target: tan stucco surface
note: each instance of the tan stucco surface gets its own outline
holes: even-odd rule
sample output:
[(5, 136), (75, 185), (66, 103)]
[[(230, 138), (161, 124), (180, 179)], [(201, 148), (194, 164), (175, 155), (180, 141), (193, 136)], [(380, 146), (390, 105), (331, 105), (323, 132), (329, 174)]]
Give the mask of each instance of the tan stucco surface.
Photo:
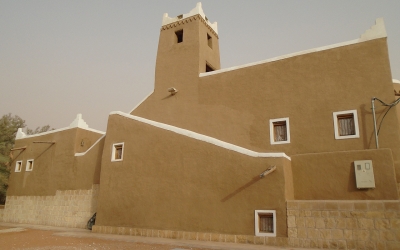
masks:
[[(216, 232), (220, 233), (254, 235), (254, 209), (277, 210), (277, 236), (286, 236), (286, 186), (291, 186), (285, 178), (285, 173), (289, 160), (282, 158), (271, 158), (251, 157), (204, 142), (117, 115), (110, 115), (102, 162), (98, 218), (95, 225), (122, 226), (166, 230), (176, 230), (198, 232)], [(112, 143), (124, 142), (123, 162), (111, 162), (111, 151)], [(277, 170), (261, 179), (259, 175), (271, 165), (277, 165)]]
[[(7, 196), (27, 196), (31, 195), (35, 196), (54, 195), (57, 190), (91, 189), (93, 184), (99, 184), (100, 161), (102, 150), (102, 143), (97, 144), (93, 149), (83, 156), (76, 157), (74, 153), (81, 152), (88, 148), (98, 139), (103, 135), (78, 128), (73, 128), (65, 130), (27, 138), (16, 140), (14, 148), (27, 147), (24, 151), (13, 151), (13, 159), (11, 167), (11, 174), (9, 182), (9, 188), (7, 192)], [(27, 160), (34, 159), (33, 171), (26, 171)], [(15, 167), (16, 161), (22, 160), (22, 167), (21, 172), (15, 172)], [(82, 140), (86, 142), (83, 147), (79, 146)], [(46, 143), (33, 143), (36, 142), (55, 142), (54, 144)]]
[[(206, 28), (201, 21), (193, 21), (169, 29), (161, 30), (156, 67), (155, 92), (135, 110), (131, 114), (194, 131), (256, 151), (271, 152), (284, 152), (289, 155), (324, 152), (371, 149), (375, 148), (374, 134), (371, 109), (371, 97), (377, 97), (389, 103), (394, 100), (392, 80), (389, 63), (386, 37), (291, 57), (284, 59), (205, 76), (199, 77), (199, 73), (203, 73), (204, 57), (211, 61), (219, 61), (219, 51), (210, 49), (206, 43)], [(379, 135), (380, 148), (392, 148), (397, 177), (400, 181), (400, 133), (398, 129), (399, 123), (395, 112), (388, 112)], [(357, 109), (360, 137), (355, 139), (338, 140), (334, 138), (333, 112)], [(269, 119), (289, 117), (291, 142), (287, 144), (270, 145)], [(184, 29), (184, 42), (175, 44), (175, 30)], [(387, 108), (377, 104), (376, 111), (378, 122), (382, 118)], [(180, 92), (172, 96), (167, 92), (167, 87), (176, 87)]]
[[(292, 167), (294, 178), (294, 196), (296, 200), (397, 200), (399, 197), (396, 182), (394, 170), (392, 153), (390, 149), (381, 149), (377, 150), (353, 151), (309, 154), (292, 156)], [(354, 165), (353, 162), (357, 160), (372, 160), (376, 189), (357, 189), (356, 184)]]

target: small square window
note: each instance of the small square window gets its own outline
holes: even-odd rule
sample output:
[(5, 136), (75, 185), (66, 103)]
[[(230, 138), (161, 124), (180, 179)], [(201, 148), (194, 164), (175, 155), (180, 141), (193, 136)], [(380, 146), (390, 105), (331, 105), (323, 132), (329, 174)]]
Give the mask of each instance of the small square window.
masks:
[(27, 171), (32, 171), (33, 170), (34, 160), (32, 159), (28, 160), (27, 159), (26, 170)]
[(271, 119), (270, 122), (270, 140), (271, 144), (279, 144), (290, 143), (290, 135), (289, 118), (280, 118), (278, 119)]
[(355, 110), (349, 110), (347, 111), (333, 112), (333, 116), (335, 133), (335, 139), (342, 139), (359, 138), (359, 128), (358, 124), (357, 111)]
[(276, 235), (276, 210), (255, 210), (255, 235), (258, 236), (270, 236), (275, 237)]
[(123, 159), (123, 153), (124, 143), (115, 143), (117, 144), (113, 144), (112, 149), (112, 154), (111, 161), (122, 161)]
[(15, 172), (21, 172), (22, 166), (22, 161), (16, 161)]
[(208, 46), (211, 48), (212, 48), (212, 37), (208, 34), (207, 35)]
[(180, 30), (175, 32), (176, 38), (176, 42), (179, 43), (183, 42), (183, 30)]

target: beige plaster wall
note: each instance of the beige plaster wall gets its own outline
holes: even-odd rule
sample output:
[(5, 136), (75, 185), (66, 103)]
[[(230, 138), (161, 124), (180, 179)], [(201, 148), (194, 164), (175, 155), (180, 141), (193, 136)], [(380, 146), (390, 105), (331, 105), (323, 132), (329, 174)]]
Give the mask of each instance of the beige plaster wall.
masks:
[(55, 195), (51, 196), (7, 196), (5, 208), (3, 212), (3, 222), (35, 224), (79, 228), (85, 228), (88, 221), (97, 210), (98, 185), (94, 185), (90, 190), (71, 190), (57, 191)]
[[(380, 149), (378, 150), (348, 151), (344, 152), (337, 152), (296, 155), (292, 156), (292, 166), (294, 185), (294, 196), (296, 200), (397, 200), (399, 197), (397, 190), (392, 153), (390, 149)], [(357, 160), (372, 160), (376, 189), (357, 189), (356, 184), (354, 165), (353, 162)]]
[[(74, 128), (53, 133), (49, 133), (44, 135), (16, 140), (14, 148), (27, 147), (24, 151), (13, 151), (13, 160), (11, 164), (11, 173), (9, 181), (9, 187), (7, 192), (7, 196), (42, 196), (55, 195), (57, 190), (69, 190), (90, 189), (94, 183), (99, 183), (100, 162), (102, 150), (102, 142), (95, 146), (93, 149), (83, 156), (75, 157), (76, 151), (81, 152), (89, 147), (103, 135), (78, 128)], [(34, 159), (33, 171), (26, 171), (27, 160)], [(21, 172), (15, 172), (15, 166), (16, 162), (22, 160), (22, 168)], [(55, 142), (55, 144), (43, 143), (33, 143), (37, 141), (46, 142)], [(84, 147), (80, 148), (80, 144), (81, 140), (85, 140)]]
[[(184, 128), (226, 141), (255, 151), (284, 152), (289, 155), (324, 152), (371, 149), (375, 148), (371, 108), (371, 98), (375, 96), (387, 102), (392, 102), (394, 98), (386, 38), (377, 39), (288, 58), (202, 77), (198, 76), (201, 63), (200, 55), (205, 54), (205, 47), (196, 43), (199, 36), (198, 27), (192, 22), (183, 25), (188, 43), (173, 44), (174, 30), (161, 30), (156, 69), (155, 92), (131, 114)], [(381, 148), (392, 148), (397, 178), (400, 181), (400, 133), (398, 129), (399, 123), (395, 112), (389, 112), (386, 117), (379, 136)], [(334, 136), (333, 112), (357, 109), (361, 137), (355, 139), (337, 140)], [(269, 119), (289, 117), (291, 142), (287, 144), (270, 145)], [(386, 108), (378, 105), (376, 111), (378, 122), (382, 119)], [(166, 89), (173, 86), (180, 90), (176, 95), (170, 96)]]
[(289, 201), (287, 206), (288, 222), (289, 246), (294, 247), (300, 247), (324, 249), (364, 249), (395, 250), (400, 249), (400, 201)]
[[(277, 237), (287, 236), (286, 218), (285, 214), (287, 197), (292, 198), (292, 190), (286, 191), (292, 180), (284, 178), (286, 173), (290, 177), (287, 158), (270, 158), (252, 157), (165, 130), (117, 115), (110, 115), (108, 123), (108, 130), (103, 152), (98, 215), (96, 223), (98, 226), (129, 227), (149, 229), (212, 233), (254, 235), (254, 210), (277, 210)], [(112, 143), (124, 142), (123, 161), (111, 162), (111, 153)], [(271, 165), (276, 165), (278, 169), (261, 180), (259, 175)]]

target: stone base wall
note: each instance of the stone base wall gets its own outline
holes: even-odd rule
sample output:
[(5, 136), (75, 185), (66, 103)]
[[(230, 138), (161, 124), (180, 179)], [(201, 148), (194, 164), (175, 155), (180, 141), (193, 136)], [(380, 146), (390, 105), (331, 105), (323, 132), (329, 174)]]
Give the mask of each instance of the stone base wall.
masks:
[(287, 201), (287, 213), (289, 246), (294, 247), (301, 247), (327, 249), (363, 249), (396, 250), (400, 249), (400, 201)]
[(5, 209), (3, 211), (3, 222), (34, 224), (80, 228), (86, 228), (87, 222), (96, 211), (99, 185), (93, 185), (92, 189), (88, 190), (73, 190), (57, 191), (55, 196), (7, 196), (6, 199)]
[(219, 234), (215, 233), (193, 232), (177, 231), (167, 230), (145, 229), (125, 227), (98, 226), (94, 225), (92, 229), (93, 232), (98, 233), (115, 234), (136, 236), (151, 237), (168, 238), (175, 239), (196, 240), (203, 241), (226, 242), (232, 243), (253, 244), (260, 245), (279, 246), (281, 247), (288, 246), (288, 238), (284, 237), (262, 237), (251, 235), (239, 235)]

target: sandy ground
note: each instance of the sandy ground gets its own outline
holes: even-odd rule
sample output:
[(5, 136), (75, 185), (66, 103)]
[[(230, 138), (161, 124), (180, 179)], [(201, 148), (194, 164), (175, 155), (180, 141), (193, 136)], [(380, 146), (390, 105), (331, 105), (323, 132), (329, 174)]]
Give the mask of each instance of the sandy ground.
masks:
[[(9, 250), (17, 250), (21, 249), (28, 250), (112, 250), (132, 249), (155, 250), (173, 250), (171, 249), (179, 250), (183, 249), (202, 250), (208, 250), (205, 248), (191, 248), (167, 245), (141, 243), (135, 242), (128, 242), (112, 240), (104, 240), (96, 238), (83, 238), (59, 236), (54, 231), (50, 231), (27, 229), (23, 229), (23, 231), (15, 232), (6, 232), (0, 233), (0, 249)], [(1, 226), (0, 231), (7, 230), (9, 229)]]

